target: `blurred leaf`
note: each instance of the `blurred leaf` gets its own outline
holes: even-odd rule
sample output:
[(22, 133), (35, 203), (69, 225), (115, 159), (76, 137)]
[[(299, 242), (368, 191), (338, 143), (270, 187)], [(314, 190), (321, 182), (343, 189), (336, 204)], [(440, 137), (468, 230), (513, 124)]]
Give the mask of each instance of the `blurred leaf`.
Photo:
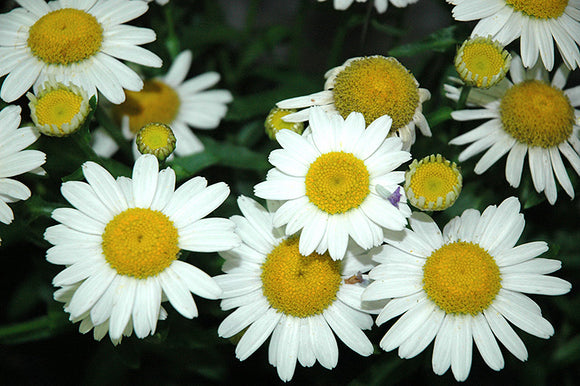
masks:
[(417, 55), (432, 51), (443, 52), (455, 47), (459, 42), (455, 36), (456, 26), (450, 26), (437, 31), (420, 41), (399, 46), (389, 50), (389, 55), (397, 57)]
[(563, 364), (567, 364), (578, 363), (580, 360), (580, 335), (577, 335), (565, 342), (557, 348), (557, 350), (553, 353), (552, 357), (554, 361), (559, 362)]

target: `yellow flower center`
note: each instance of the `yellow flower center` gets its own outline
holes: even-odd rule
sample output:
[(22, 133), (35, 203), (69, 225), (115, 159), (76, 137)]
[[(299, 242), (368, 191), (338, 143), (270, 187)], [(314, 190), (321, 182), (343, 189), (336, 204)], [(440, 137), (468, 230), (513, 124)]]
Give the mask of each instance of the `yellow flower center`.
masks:
[(342, 152), (331, 152), (320, 155), (310, 166), (305, 178), (306, 195), (312, 203), (321, 210), (331, 214), (343, 213), (360, 205), (369, 194), (369, 173), (363, 161), (357, 158), (353, 154)]
[(116, 112), (119, 117), (125, 115), (129, 116), (130, 130), (136, 134), (145, 124), (156, 122), (170, 125), (175, 119), (179, 110), (180, 104), (180, 98), (174, 89), (161, 81), (153, 79), (145, 81), (143, 89), (138, 92), (130, 91), (126, 91), (126, 101), (116, 107)]
[(299, 134), (302, 134), (304, 125), (303, 126), (303, 122), (287, 122), (282, 119), (288, 115), (297, 111), (298, 110), (292, 109), (283, 109), (275, 107), (269, 113), (265, 121), (265, 128), (266, 132), (270, 139), (275, 139), (276, 134), (281, 130), (286, 129), (290, 130)]
[(462, 185), (462, 177), (455, 163), (451, 163), (440, 155), (432, 155), (426, 157), (420, 161), (414, 160), (405, 175), (406, 179), (405, 188), (408, 198), (412, 205), (423, 210), (442, 210), (447, 208), (454, 203), (460, 192)]
[(321, 255), (314, 253), (308, 256), (301, 255), (299, 251), (299, 238), (286, 239), (270, 252), (262, 266), (261, 278), (263, 286), (263, 293), (272, 307), (287, 315), (303, 318), (319, 314), (334, 302), (341, 283), (340, 268), (340, 261), (333, 261), (327, 253)]
[(170, 127), (164, 124), (158, 123), (150, 123), (141, 128), (137, 134), (136, 141), (138, 149), (141, 154), (153, 154), (161, 161), (166, 159), (175, 149), (176, 139)]
[(41, 17), (30, 28), (27, 43), (33, 54), (45, 63), (65, 65), (85, 60), (98, 52), (103, 42), (103, 28), (94, 16), (82, 10), (70, 8), (53, 11)]
[(141, 279), (157, 275), (169, 266), (178, 257), (180, 249), (178, 245), (178, 231), (166, 215), (158, 211), (140, 208), (130, 208), (115, 216), (106, 226), (102, 238), (102, 249), (106, 260), (112, 268), (116, 270), (118, 274), (130, 276)]
[(435, 251), (428, 257), (423, 269), (424, 276), (423, 287), (429, 298), (448, 314), (469, 314), (474, 315), (488, 308), (501, 288), (501, 280), (499, 268), (490, 254), (478, 245), (470, 242), (460, 241), (445, 245)]
[(80, 111), (83, 98), (71, 91), (65, 88), (51, 90), (38, 98), (35, 107), (36, 111), (35, 111), (38, 122), (41, 125), (53, 125), (60, 126), (66, 123), (70, 123), (73, 119)]
[(529, 146), (534, 146), (546, 148), (553, 147), (567, 140), (572, 133), (575, 120), (574, 110), (567, 96), (559, 89), (537, 80), (529, 80), (516, 84), (507, 90), (500, 103), (500, 115), (504, 130), (518, 141)]
[(393, 120), (391, 131), (395, 131), (411, 122), (419, 103), (419, 95), (417, 83), (412, 74), (394, 58), (378, 57), (369, 57), (355, 60), (337, 75), (333, 92), (335, 106), (341, 115), (345, 118), (353, 111), (363, 113), (367, 125), (385, 114), (389, 115)]
[(524, 13), (529, 16), (544, 19), (560, 17), (563, 13), (569, 2), (569, 0), (505, 0), (507, 5), (511, 6), (517, 11)]
[(465, 41), (458, 51), (455, 61), (456, 70), (467, 84), (478, 87), (489, 87), (495, 84), (504, 78), (510, 66), (511, 56), (503, 48), (499, 43), (494, 41), (489, 38), (476, 37), (476, 38)]

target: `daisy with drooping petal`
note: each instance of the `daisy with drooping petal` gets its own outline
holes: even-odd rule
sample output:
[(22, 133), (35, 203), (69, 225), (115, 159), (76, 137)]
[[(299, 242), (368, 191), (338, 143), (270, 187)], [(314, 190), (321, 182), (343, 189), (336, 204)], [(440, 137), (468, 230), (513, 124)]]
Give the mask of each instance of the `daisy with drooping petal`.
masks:
[[(332, 260), (329, 255), (313, 253), (308, 256), (301, 255), (298, 249), (298, 238), (285, 236), (284, 230), (273, 225), (274, 214), (266, 210), (252, 199), (242, 196), (237, 201), (243, 216), (231, 216), (237, 226), (236, 231), (243, 242), (241, 246), (220, 254), (225, 260), (223, 270), (226, 274), (215, 277), (223, 291), (221, 306), (224, 311), (236, 308), (219, 326), (218, 333), (221, 337), (228, 338), (244, 331), (235, 351), (237, 359), (244, 360), (253, 353), (271, 336), (268, 355), (270, 364), (276, 367), (279, 377), (284, 381), (289, 381), (293, 376), (297, 360), (302, 366), (311, 367), (317, 361), (326, 368), (331, 369), (337, 365), (339, 352), (335, 335), (351, 349), (361, 355), (368, 356), (373, 352), (373, 346), (362, 330), (372, 327), (372, 319), (369, 313), (377, 313), (376, 309), (362, 307), (361, 296), (367, 278), (361, 274), (372, 268), (371, 253), (366, 253), (355, 245), (350, 246), (344, 258), (339, 261)], [(379, 308), (375, 304), (366, 306)]]
[(21, 120), (21, 107), (10, 105), (0, 110), (0, 223), (9, 224), (14, 220), (14, 215), (11, 208), (6, 204), (22, 200), (26, 200), (31, 196), (31, 192), (27, 186), (22, 183), (11, 178), (39, 168), (45, 161), (46, 156), (43, 152), (36, 150), (23, 150), (37, 140), (40, 135), (36, 129), (31, 127), (19, 127)]
[[(184, 81), (190, 69), (192, 58), (192, 51), (186, 50), (178, 55), (165, 76), (147, 80), (142, 90), (138, 92), (127, 91), (127, 100), (115, 108), (114, 112), (120, 119), (124, 136), (128, 139), (133, 139), (138, 131), (144, 126), (150, 123), (162, 123), (171, 127), (176, 138), (176, 146), (175, 153), (179, 156), (186, 156), (203, 151), (204, 147), (200, 140), (192, 132), (190, 127), (204, 130), (215, 129), (227, 112), (227, 103), (232, 102), (232, 94), (227, 90), (220, 89), (206, 90), (220, 81), (220, 75), (215, 72), (208, 72)], [(105, 146), (101, 143), (95, 143), (95, 149), (102, 149), (100, 155), (110, 156), (117, 150), (117, 146), (108, 140), (109, 146)]]
[[(76, 318), (70, 317), (70, 321), (74, 323), (80, 322), (79, 327), (79, 333), (86, 334), (92, 330), (94, 339), (100, 341), (108, 334), (110, 326), (110, 319), (105, 322), (98, 325), (94, 325), (89, 313), (86, 313)], [(73, 297), (80, 285), (78, 282), (76, 285), (64, 286), (56, 290), (54, 294), (54, 299), (59, 302), (64, 303), (64, 308), (67, 310)], [(132, 315), (121, 336), (118, 338), (111, 340), (114, 345), (121, 343), (123, 336), (131, 336), (133, 332), (133, 322)], [(165, 320), (167, 317), (167, 312), (163, 306), (160, 306), (159, 313), (157, 319), (152, 319), (148, 322), (151, 323), (151, 334), (153, 334), (158, 320)], [(112, 302), (114, 293), (110, 293), (107, 302)]]
[(376, 185), (380, 185), (392, 194), (404, 179), (403, 172), (392, 171), (410, 158), (410, 154), (402, 149), (402, 141), (396, 137), (387, 138), (392, 120), (387, 116), (383, 116), (372, 123), (365, 129), (364, 117), (359, 113), (352, 113), (344, 120), (339, 114), (327, 114), (320, 107), (311, 108), (310, 126), (302, 136), (288, 130), (281, 130), (276, 137), (282, 148), (270, 152), (269, 162), (276, 167), (268, 172), (266, 180), (254, 186), (255, 195), (264, 199), (285, 201), (276, 212), (274, 218), (274, 226), (286, 225), (286, 234), (291, 235), (301, 230), (300, 253), (308, 255), (315, 251), (321, 254), (328, 250), (332, 259), (341, 259), (346, 251), (349, 237), (365, 250), (381, 244), (383, 239), (383, 229), (402, 230), (411, 211), (404, 198), (396, 205), (380, 197), (376, 191)]
[(521, 56), (525, 67), (533, 67), (540, 56), (546, 69), (551, 70), (554, 64), (554, 48), (553, 41), (555, 41), (565, 63), (571, 69), (575, 69), (580, 63), (580, 52), (578, 48), (580, 32), (580, 3), (576, 0), (447, 0), (447, 2), (455, 5), (452, 12), (454, 19), (461, 21), (480, 20), (472, 32), (472, 36), (490, 36), (505, 46), (520, 37)]
[(56, 297), (66, 302), (65, 309), (72, 321), (82, 320), (81, 329), (84, 333), (94, 326), (96, 337), (106, 328), (112, 341), (119, 342), (123, 333), (134, 330), (137, 337), (142, 338), (154, 333), (161, 311), (161, 302), (166, 298), (179, 313), (188, 318), (196, 317), (198, 313), (191, 293), (210, 299), (217, 299), (221, 294), (221, 289), (209, 275), (194, 266), (179, 260), (180, 250), (207, 252), (227, 250), (239, 245), (240, 240), (233, 230), (235, 226), (230, 220), (219, 218), (203, 218), (218, 207), (228, 197), (229, 189), (223, 182), (208, 186), (203, 177), (195, 177), (174, 190), (175, 172), (169, 168), (158, 172), (158, 160), (152, 155), (143, 155), (136, 161), (133, 171), (133, 179), (121, 176), (116, 180), (102, 167), (92, 162), (83, 164), (83, 173), (88, 182), (72, 181), (63, 183), (61, 191), (63, 195), (75, 208), (57, 208), (51, 216), (61, 224), (46, 229), (45, 239), (55, 245), (47, 251), (47, 261), (67, 267), (53, 279), (53, 284), (68, 291), (73, 287), (75, 293)]
[(440, 376), (450, 368), (457, 381), (465, 381), (471, 369), (473, 341), (487, 365), (497, 372), (503, 368), (504, 360), (496, 338), (515, 356), (524, 362), (527, 358), (526, 347), (508, 321), (529, 334), (546, 339), (555, 333), (552, 325), (542, 317), (540, 307), (523, 293), (558, 295), (567, 293), (572, 286), (566, 280), (546, 275), (561, 269), (560, 261), (536, 257), (549, 250), (546, 242), (532, 242), (515, 246), (524, 228), (525, 223), (518, 199), (512, 196), (498, 206), (490, 206), (482, 213), (470, 208), (450, 221), (441, 232), (433, 220), (424, 213), (414, 212), (410, 219), (411, 228), (401, 232), (392, 232), (384, 239), (388, 245), (373, 258), (380, 264), (368, 274), (374, 280), (363, 293), (363, 300), (391, 299), (376, 318), (378, 326), (402, 314), (381, 340), (380, 345), (386, 352), (398, 348), (400, 358), (411, 358), (419, 354), (435, 339), (432, 361), (433, 371)]
[[(515, 55), (510, 69), (511, 83), (506, 77), (507, 89), (501, 96), (497, 97), (494, 88), (488, 89), (491, 102), (481, 103), (481, 97), (476, 100), (468, 96), (468, 100), (483, 108), (456, 111), (451, 114), (454, 119), (460, 121), (491, 119), (478, 127), (451, 140), (450, 144), (458, 145), (471, 144), (458, 156), (461, 162), (487, 149), (485, 153), (477, 163), (474, 170), (476, 174), (482, 174), (504, 155), (508, 153), (505, 171), (506, 179), (515, 188), (520, 184), (524, 160), (527, 153), (533, 183), (537, 193), (544, 192), (549, 203), (554, 204), (557, 198), (557, 191), (554, 175), (566, 193), (573, 199), (574, 190), (560, 154), (564, 155), (578, 175), (580, 175), (580, 140), (578, 136), (580, 129), (578, 122), (580, 111), (574, 108), (580, 106), (580, 87), (563, 90), (569, 72), (563, 65), (556, 71), (550, 84), (547, 71), (541, 65), (526, 71), (523, 67), (519, 57)], [(457, 88), (446, 85), (447, 96), (456, 101), (460, 93)], [(478, 90), (480, 95), (486, 95), (486, 90)]]
[(50, 136), (63, 137), (74, 133), (83, 125), (90, 112), (89, 97), (85, 90), (73, 84), (65, 85), (50, 79), (40, 89), (37, 95), (31, 93), (27, 93), (32, 120), (41, 133)]
[[(428, 90), (421, 88), (412, 74), (395, 58), (376, 55), (367, 57), (357, 57), (349, 59), (342, 65), (329, 70), (325, 75), (326, 81), (324, 91), (309, 95), (284, 100), (276, 104), (281, 108), (306, 108), (312, 106), (321, 106), (326, 111), (338, 112), (344, 119), (352, 112), (362, 113), (367, 125), (383, 115), (389, 115), (393, 121), (390, 135), (399, 136), (403, 142), (403, 149), (408, 150), (415, 141), (415, 124), (425, 136), (431, 136), (430, 128), (422, 112), (422, 103), (431, 98)], [(308, 120), (309, 112), (307, 108), (287, 116), (283, 119), (289, 122), (298, 122)]]
[(155, 41), (154, 30), (122, 24), (145, 13), (149, 6), (143, 1), (105, 0), (85, 0), (72, 2), (64, 0), (58, 0), (47, 3), (43, 0), (18, 0), (22, 7), (0, 16), (0, 23), (3, 27), (0, 33), (0, 77), (8, 74), (3, 83), (0, 95), (4, 100), (10, 102), (20, 97), (33, 85), (37, 88), (50, 78), (65, 84), (72, 82), (86, 90), (89, 95), (95, 95), (97, 88), (111, 103), (121, 103), (125, 98), (123, 88), (136, 91), (143, 87), (143, 82), (137, 74), (117, 59), (125, 60), (152, 67), (160, 67), (163, 63), (158, 56), (138, 45)]
[[(385, 13), (388, 7), (389, 1), (396, 7), (401, 8), (405, 7), (410, 4), (416, 3), (419, 0), (371, 0), (374, 4), (374, 6), (378, 13)], [(333, 5), (336, 10), (344, 10), (351, 6), (355, 0), (333, 0)], [(368, 0), (356, 0), (356, 2), (365, 2)], [(323, 2), (327, 0), (317, 0), (320, 2)]]
[(506, 51), (502, 45), (488, 37), (486, 38), (476, 36), (464, 41), (458, 50), (454, 60), (456, 70), (465, 84), (476, 87), (484, 88), (488, 88), (495, 85), (504, 79), (510, 67), (511, 59), (511, 55)]
[(405, 190), (409, 203), (413, 206), (421, 210), (438, 211), (446, 209), (453, 205), (460, 193), (462, 186), (462, 176), (458, 169), (456, 164), (447, 160), (439, 154), (427, 156), (419, 161), (415, 159), (411, 164), (405, 174)]

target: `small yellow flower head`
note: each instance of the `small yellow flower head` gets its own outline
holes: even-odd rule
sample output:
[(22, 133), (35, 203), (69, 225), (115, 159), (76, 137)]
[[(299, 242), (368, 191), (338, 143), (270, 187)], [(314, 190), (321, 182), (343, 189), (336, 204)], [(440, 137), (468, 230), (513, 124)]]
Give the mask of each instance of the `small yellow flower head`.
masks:
[(423, 211), (438, 211), (446, 209), (453, 205), (460, 193), (462, 186), (462, 177), (455, 163), (452, 163), (438, 154), (428, 156), (419, 161), (414, 160), (405, 174), (405, 191), (408, 201), (416, 208)]
[(176, 139), (171, 128), (167, 125), (160, 123), (149, 123), (141, 128), (138, 132), (136, 137), (136, 141), (138, 149), (141, 154), (152, 154), (156, 156), (160, 162), (165, 160), (175, 149), (176, 143)]
[(85, 121), (90, 111), (89, 98), (85, 90), (73, 84), (66, 85), (52, 80), (48, 80), (36, 96), (31, 93), (27, 93), (32, 120), (41, 133), (50, 136), (62, 137), (67, 136), (77, 131)]
[(283, 129), (287, 129), (295, 132), (299, 134), (303, 134), (304, 126), (303, 122), (287, 122), (282, 119), (287, 115), (298, 111), (294, 109), (285, 109), (274, 107), (276, 108), (271, 109), (266, 119), (264, 124), (266, 133), (270, 139), (275, 140), (276, 135), (279, 131)]
[(455, 67), (461, 78), (467, 85), (480, 88), (488, 88), (495, 85), (503, 80), (510, 67), (511, 60), (511, 56), (499, 42), (493, 40), (489, 37), (482, 37), (476, 36), (465, 41), (458, 50), (455, 59)]

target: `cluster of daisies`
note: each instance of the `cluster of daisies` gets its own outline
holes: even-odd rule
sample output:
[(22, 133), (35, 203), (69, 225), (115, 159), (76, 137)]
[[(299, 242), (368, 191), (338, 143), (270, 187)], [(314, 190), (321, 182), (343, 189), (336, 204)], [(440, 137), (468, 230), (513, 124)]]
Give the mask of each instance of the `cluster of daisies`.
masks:
[[(456, 202), (464, 182), (457, 164), (438, 154), (412, 160), (417, 128), (426, 138), (432, 133), (421, 108), (431, 95), (397, 59), (378, 55), (352, 58), (326, 72), (324, 91), (279, 101), (266, 119), (266, 132), (281, 145), (267, 157), (273, 167), (253, 192), (267, 207), (244, 195), (237, 198), (241, 214), (227, 218), (207, 217), (225, 201), (231, 191), (223, 181), (210, 185), (204, 177), (193, 177), (177, 187), (175, 172), (169, 167), (159, 170), (165, 159), (204, 151), (203, 144), (190, 130), (217, 128), (233, 98), (229, 90), (209, 89), (219, 82), (219, 73), (209, 72), (186, 80), (193, 60), (191, 51), (180, 52), (165, 75), (145, 80), (123, 61), (160, 68), (161, 58), (140, 46), (157, 38), (153, 30), (124, 24), (147, 12), (147, 1), (134, 0), (16, 0), (22, 6), (0, 16), (0, 77), (4, 77), (0, 96), (7, 104), (27, 96), (33, 125), (20, 127), (21, 107), (11, 104), (0, 111), (0, 222), (10, 223), (14, 217), (8, 203), (29, 198), (32, 191), (12, 177), (28, 172), (43, 174), (44, 152), (26, 149), (42, 134), (57, 137), (71, 135), (89, 123), (98, 102), (118, 124), (125, 139), (131, 140), (135, 159), (132, 176), (115, 178), (95, 161), (82, 164), (83, 180), (62, 183), (61, 193), (71, 206), (55, 209), (51, 217), (59, 224), (46, 228), (45, 239), (53, 245), (46, 253), (47, 262), (66, 267), (54, 278), (55, 296), (83, 334), (92, 330), (97, 341), (108, 335), (115, 345), (134, 333), (140, 339), (155, 333), (158, 321), (167, 318), (166, 301), (186, 319), (199, 316), (193, 295), (221, 300), (222, 310), (232, 310), (216, 330), (221, 338), (240, 337), (234, 353), (243, 361), (269, 340), (268, 359), (284, 382), (292, 379), (296, 365), (334, 368), (339, 361), (337, 338), (362, 357), (372, 355), (374, 346), (363, 331), (396, 318), (378, 345), (385, 351), (398, 350), (400, 358), (413, 358), (434, 342), (432, 365), (438, 375), (450, 369), (457, 380), (465, 381), (471, 368), (473, 341), (487, 366), (498, 371), (505, 365), (498, 341), (519, 360), (526, 360), (528, 351), (511, 325), (540, 338), (549, 338), (555, 331), (528, 294), (560, 295), (569, 292), (571, 284), (550, 274), (562, 267), (560, 261), (538, 257), (549, 249), (544, 241), (517, 244), (525, 225), (518, 198), (511, 197), (480, 212), (469, 208), (441, 229), (427, 213), (444, 210)], [(555, 205), (558, 191), (555, 180), (572, 199), (575, 191), (561, 156), (580, 174), (579, 110), (580, 87), (564, 89), (569, 72), (579, 66), (580, 5), (579, 1), (448, 0), (457, 21), (480, 19), (471, 37), (459, 47), (455, 61), (458, 76), (444, 86), (447, 97), (463, 106), (451, 115), (456, 121), (488, 120), (478, 127), (451, 140), (450, 145), (470, 145), (459, 155), (459, 163), (485, 151), (473, 170), (482, 174), (507, 153), (506, 180), (513, 187), (519, 186), (526, 152), (534, 188)], [(224, 274), (215, 277), (180, 259), (181, 251), (220, 253)], [(120, 147), (104, 127), (92, 132), (92, 148), (100, 157), (111, 157)], [(510, 54), (503, 47), (520, 37), (522, 55)], [(554, 40), (564, 62), (549, 79), (554, 62)], [(388, 1), (373, 1), (378, 13), (386, 12)], [(353, 1), (333, 1), (336, 9), (347, 9)], [(400, 8), (417, 0), (389, 0)]]

